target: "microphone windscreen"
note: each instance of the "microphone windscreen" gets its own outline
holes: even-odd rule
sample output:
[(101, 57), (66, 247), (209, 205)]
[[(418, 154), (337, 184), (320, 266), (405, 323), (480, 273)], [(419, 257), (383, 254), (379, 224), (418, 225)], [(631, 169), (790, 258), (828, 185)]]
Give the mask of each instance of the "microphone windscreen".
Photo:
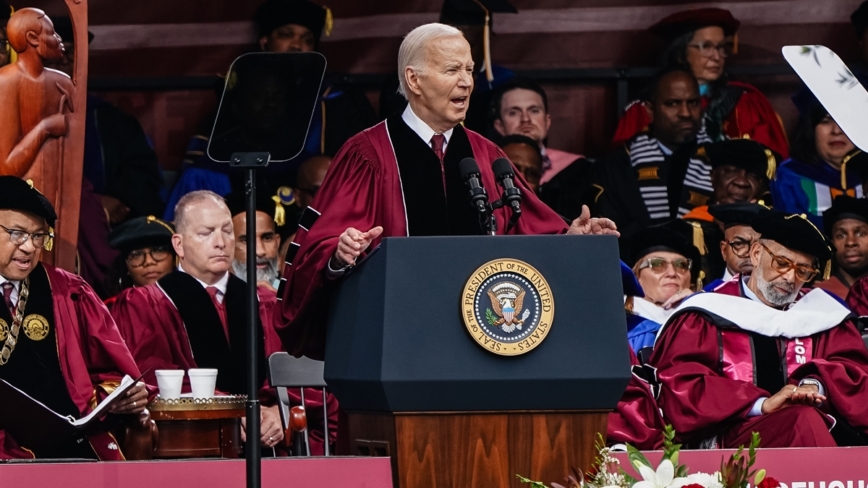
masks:
[(459, 164), (459, 170), (463, 179), (467, 180), (466, 179), (472, 175), (479, 175), (480, 173), (479, 168), (476, 161), (472, 158), (468, 157), (461, 160)]
[(514, 173), (512, 165), (507, 158), (497, 158), (492, 164), (492, 168), (495, 175), (498, 179), (508, 176), (514, 176)]

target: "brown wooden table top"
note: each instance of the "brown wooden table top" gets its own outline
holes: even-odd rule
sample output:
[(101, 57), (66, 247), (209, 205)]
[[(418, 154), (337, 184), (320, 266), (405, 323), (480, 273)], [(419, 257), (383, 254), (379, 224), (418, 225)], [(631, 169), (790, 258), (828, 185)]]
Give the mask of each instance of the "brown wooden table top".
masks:
[(169, 420), (219, 419), (230, 418), (240, 418), (245, 416), (246, 395), (232, 395), (230, 396), (219, 396), (208, 399), (200, 399), (186, 398), (167, 400), (162, 399), (158, 396), (148, 407), (151, 413), (151, 418), (156, 421)]

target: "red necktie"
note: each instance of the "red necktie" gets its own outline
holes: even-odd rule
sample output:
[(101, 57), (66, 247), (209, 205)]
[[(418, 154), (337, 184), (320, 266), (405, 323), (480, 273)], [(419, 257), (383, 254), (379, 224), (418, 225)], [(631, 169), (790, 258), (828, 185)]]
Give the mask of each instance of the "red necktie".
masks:
[(15, 315), (15, 305), (12, 300), (12, 292), (16, 286), (12, 282), (7, 281), (2, 284), (3, 294), (6, 305), (10, 312), (11, 316), (14, 321)]
[(444, 193), (445, 195), (446, 189), (445, 175), (444, 160), (444, 154), (445, 136), (442, 134), (436, 134), (432, 136), (431, 142), (431, 146), (434, 151), (440, 162), (441, 167), (441, 171)]
[(217, 311), (228, 343), (229, 338), (225, 305), (219, 301), (217, 296), (220, 290), (213, 286), (209, 286), (205, 288), (210, 296), (215, 307)]

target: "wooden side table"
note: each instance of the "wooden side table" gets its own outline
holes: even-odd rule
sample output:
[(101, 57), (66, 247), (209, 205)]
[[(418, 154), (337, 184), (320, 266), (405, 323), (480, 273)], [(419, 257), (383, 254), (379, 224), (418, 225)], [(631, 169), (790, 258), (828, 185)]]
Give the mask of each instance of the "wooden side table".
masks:
[(158, 396), (148, 407), (151, 413), (151, 418), (156, 422), (158, 433), (154, 458), (182, 458), (205, 457), (238, 458), (240, 454), (241, 444), (240, 432), (242, 419), (245, 415), (246, 395), (233, 395), (202, 399), (183, 398), (178, 400), (163, 400)]

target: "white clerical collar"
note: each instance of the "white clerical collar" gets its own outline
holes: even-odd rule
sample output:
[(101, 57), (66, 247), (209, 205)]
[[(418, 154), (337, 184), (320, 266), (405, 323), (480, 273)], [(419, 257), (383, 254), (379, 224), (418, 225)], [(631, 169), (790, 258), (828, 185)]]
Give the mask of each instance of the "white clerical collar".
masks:
[[(210, 285), (200, 280), (191, 274), (187, 273), (197, 281), (205, 288), (211, 286), (216, 287), (221, 294), (225, 295), (227, 288), (229, 277), (229, 272), (227, 271), (214, 285)], [(178, 266), (178, 270), (182, 272), (186, 273), (180, 264)]]
[[(411, 108), (410, 104), (408, 104), (402, 115), (403, 120), (424, 142), (430, 146), (432, 137), (437, 133), (415, 114)], [(451, 138), (454, 128), (442, 133), (445, 138), (445, 144), (448, 144)]]

